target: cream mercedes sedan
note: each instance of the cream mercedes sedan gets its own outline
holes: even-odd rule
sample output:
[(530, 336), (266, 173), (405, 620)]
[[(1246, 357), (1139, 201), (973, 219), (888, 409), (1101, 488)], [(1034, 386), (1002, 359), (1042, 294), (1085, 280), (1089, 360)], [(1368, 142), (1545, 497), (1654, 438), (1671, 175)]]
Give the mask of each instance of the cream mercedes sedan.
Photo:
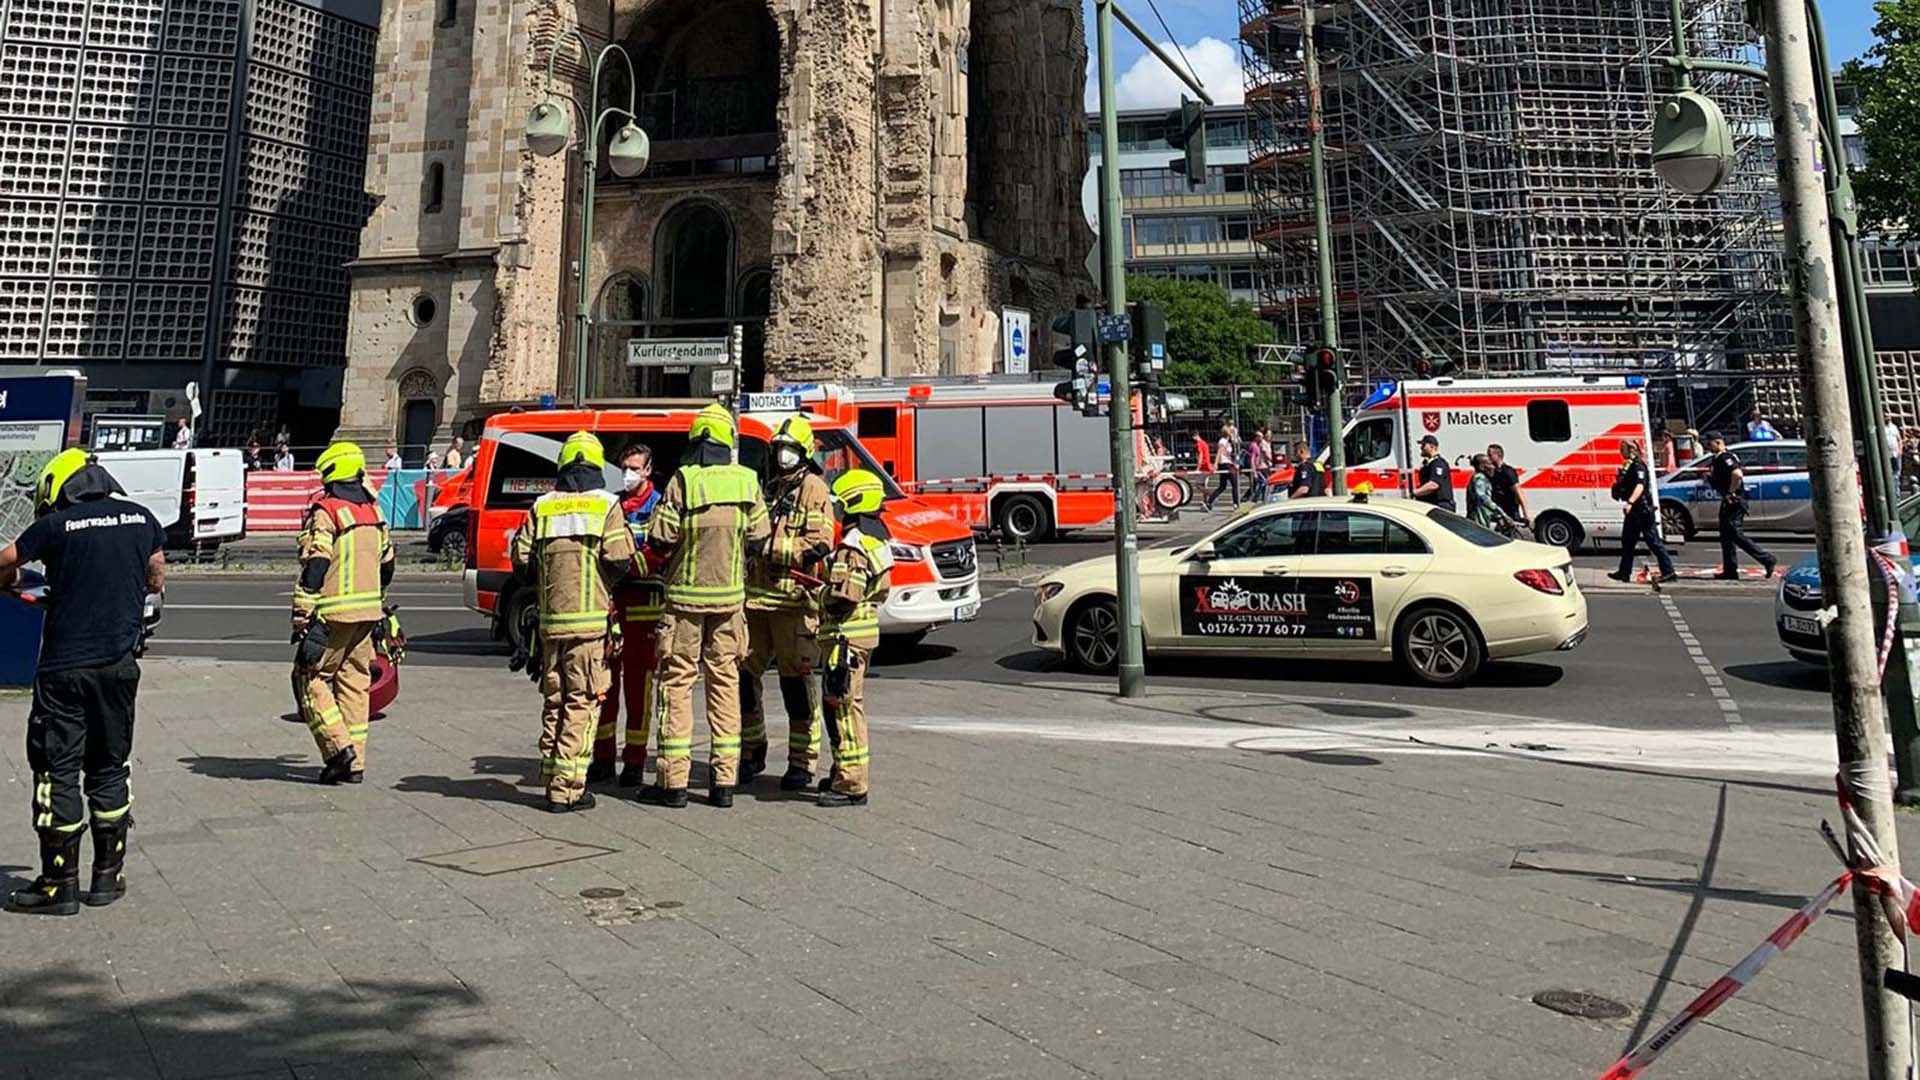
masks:
[[(1565, 549), (1507, 538), (1444, 509), (1405, 499), (1306, 498), (1260, 508), (1187, 545), (1140, 553), (1141, 610), (1147, 655), (1396, 660), (1420, 683), (1452, 687), (1470, 681), (1485, 660), (1575, 648), (1588, 634), (1588, 612)], [(1110, 556), (1076, 563), (1048, 576), (1036, 589), (1033, 642), (1087, 671), (1112, 671), (1118, 652), (1114, 559)]]

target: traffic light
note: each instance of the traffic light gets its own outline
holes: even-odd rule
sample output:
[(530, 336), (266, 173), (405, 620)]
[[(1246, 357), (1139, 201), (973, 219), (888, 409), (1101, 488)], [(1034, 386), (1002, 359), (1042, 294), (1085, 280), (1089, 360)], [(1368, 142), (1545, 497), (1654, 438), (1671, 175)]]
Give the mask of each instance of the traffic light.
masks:
[(1459, 366), (1457, 361), (1450, 358), (1437, 358), (1439, 359), (1421, 358), (1415, 361), (1413, 366), (1415, 374), (1422, 378), (1441, 378), (1451, 375)]
[(1166, 122), (1171, 129), (1168, 135), (1168, 142), (1172, 148), (1183, 151), (1183, 157), (1175, 159), (1168, 165), (1171, 171), (1184, 174), (1191, 188), (1205, 184), (1207, 171), (1204, 111), (1202, 103), (1189, 101), (1183, 93), (1180, 107), (1167, 115)]
[(1316, 400), (1312, 370), (1308, 364), (1303, 362), (1294, 362), (1288, 366), (1288, 376), (1283, 385), (1283, 396), (1288, 403), (1300, 407), (1315, 408)]
[(1339, 392), (1341, 381), (1339, 357), (1336, 348), (1330, 345), (1321, 345), (1314, 350), (1311, 364), (1314, 395), (1317, 401), (1322, 403), (1333, 395)]
[(1097, 394), (1094, 382), (1098, 368), (1097, 313), (1089, 309), (1077, 309), (1059, 315), (1050, 323), (1055, 333), (1067, 337), (1067, 346), (1053, 351), (1053, 365), (1072, 374), (1070, 379), (1054, 386), (1055, 397), (1087, 415), (1097, 415)]
[(1138, 382), (1145, 386), (1157, 385), (1167, 363), (1166, 334), (1166, 320), (1163, 311), (1153, 301), (1141, 300), (1129, 305), (1132, 327), (1130, 343), (1133, 372)]

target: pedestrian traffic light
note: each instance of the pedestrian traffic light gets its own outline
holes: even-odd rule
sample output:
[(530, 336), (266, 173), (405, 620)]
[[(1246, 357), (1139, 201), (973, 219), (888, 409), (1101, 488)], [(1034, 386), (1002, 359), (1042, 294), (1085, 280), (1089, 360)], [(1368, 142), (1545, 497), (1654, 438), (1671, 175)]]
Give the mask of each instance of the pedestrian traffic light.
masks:
[(1131, 357), (1134, 364), (1134, 373), (1141, 384), (1150, 386), (1157, 385), (1167, 363), (1166, 332), (1166, 320), (1163, 312), (1154, 301), (1142, 300), (1129, 305), (1132, 324), (1132, 335), (1130, 339)]
[(1097, 367), (1098, 346), (1096, 338), (1096, 312), (1090, 309), (1076, 309), (1057, 316), (1051, 323), (1053, 331), (1068, 338), (1066, 347), (1055, 350), (1053, 357), (1054, 366), (1079, 374), (1086, 374)]
[(1421, 358), (1416, 360), (1413, 365), (1415, 374), (1423, 378), (1441, 378), (1452, 374), (1459, 366), (1457, 361), (1450, 358)]
[(1188, 100), (1183, 93), (1180, 107), (1167, 115), (1166, 122), (1170, 129), (1167, 139), (1172, 148), (1183, 151), (1183, 157), (1175, 159), (1168, 165), (1171, 172), (1184, 174), (1191, 188), (1205, 184), (1207, 169), (1205, 131), (1205, 110), (1201, 103)]

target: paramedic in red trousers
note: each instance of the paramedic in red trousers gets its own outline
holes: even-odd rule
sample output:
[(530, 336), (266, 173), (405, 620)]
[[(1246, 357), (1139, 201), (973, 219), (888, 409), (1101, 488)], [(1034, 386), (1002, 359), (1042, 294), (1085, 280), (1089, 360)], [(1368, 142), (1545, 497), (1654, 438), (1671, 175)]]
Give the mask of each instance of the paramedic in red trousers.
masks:
[(1458, 512), (1454, 499), (1450, 465), (1440, 453), (1438, 439), (1429, 433), (1419, 440), (1421, 460), (1415, 479), (1413, 498)]
[[(614, 587), (613, 608), (620, 625), (622, 646), (613, 663), (612, 680), (599, 717), (587, 783), (600, 783), (613, 778), (622, 696), (627, 700), (626, 740), (618, 755), (621, 762), (618, 783), (621, 788), (640, 786), (652, 727), (657, 658), (655, 633), (664, 610), (664, 591), (655, 566), (649, 565), (645, 574), (629, 576)], [(620, 508), (634, 535), (643, 536), (660, 495), (651, 478), (651, 450), (643, 444), (632, 444), (622, 451), (618, 460), (625, 486)]]
[(1633, 560), (1639, 541), (1643, 538), (1659, 566), (1659, 582), (1671, 581), (1678, 576), (1660, 533), (1657, 512), (1652, 499), (1650, 473), (1636, 442), (1624, 439), (1619, 445), (1622, 463), (1611, 490), (1613, 497), (1623, 503), (1624, 518), (1621, 561), (1618, 569), (1606, 576), (1617, 581), (1631, 581)]
[[(48, 578), (48, 608), (26, 729), (27, 759), (33, 774), (32, 819), (39, 838), (41, 873), (26, 887), (11, 894), (9, 909), (22, 913), (74, 915), (82, 901), (95, 907), (110, 904), (126, 892), (122, 873), (130, 818), (129, 765), (140, 671), (134, 654), (143, 634), (145, 595), (160, 592), (164, 581), (163, 530), (150, 512), (126, 498), (116, 482), (86, 451), (71, 448), (55, 456), (41, 472), (36, 488), (35, 521), (10, 545), (0, 549), (0, 589), (12, 586), (23, 563), (42, 561)], [(90, 815), (93, 839), (92, 884), (88, 893), (79, 891), (79, 853)]]

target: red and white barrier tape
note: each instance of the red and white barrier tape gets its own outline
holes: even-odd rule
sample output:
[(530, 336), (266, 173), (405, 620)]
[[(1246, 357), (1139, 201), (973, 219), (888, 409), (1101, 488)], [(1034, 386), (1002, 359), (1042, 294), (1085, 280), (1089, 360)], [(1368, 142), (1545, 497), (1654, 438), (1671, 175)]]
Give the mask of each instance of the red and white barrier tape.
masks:
[(1897, 619), (1899, 581), (1897, 568), (1889, 558), (1876, 549), (1869, 548), (1871, 555), (1880, 562), (1886, 587), (1885, 622), (1879, 646), (1877, 661), (1878, 676), (1883, 679), (1893, 643)]
[(1599, 1080), (1633, 1080), (1696, 1024), (1710, 1015), (1754, 978), (1777, 956), (1793, 944), (1851, 882), (1854, 872), (1848, 871), (1838, 877), (1779, 926), (1758, 946), (1731, 969), (1690, 1002), (1663, 1026), (1631, 1050), (1600, 1076)]

